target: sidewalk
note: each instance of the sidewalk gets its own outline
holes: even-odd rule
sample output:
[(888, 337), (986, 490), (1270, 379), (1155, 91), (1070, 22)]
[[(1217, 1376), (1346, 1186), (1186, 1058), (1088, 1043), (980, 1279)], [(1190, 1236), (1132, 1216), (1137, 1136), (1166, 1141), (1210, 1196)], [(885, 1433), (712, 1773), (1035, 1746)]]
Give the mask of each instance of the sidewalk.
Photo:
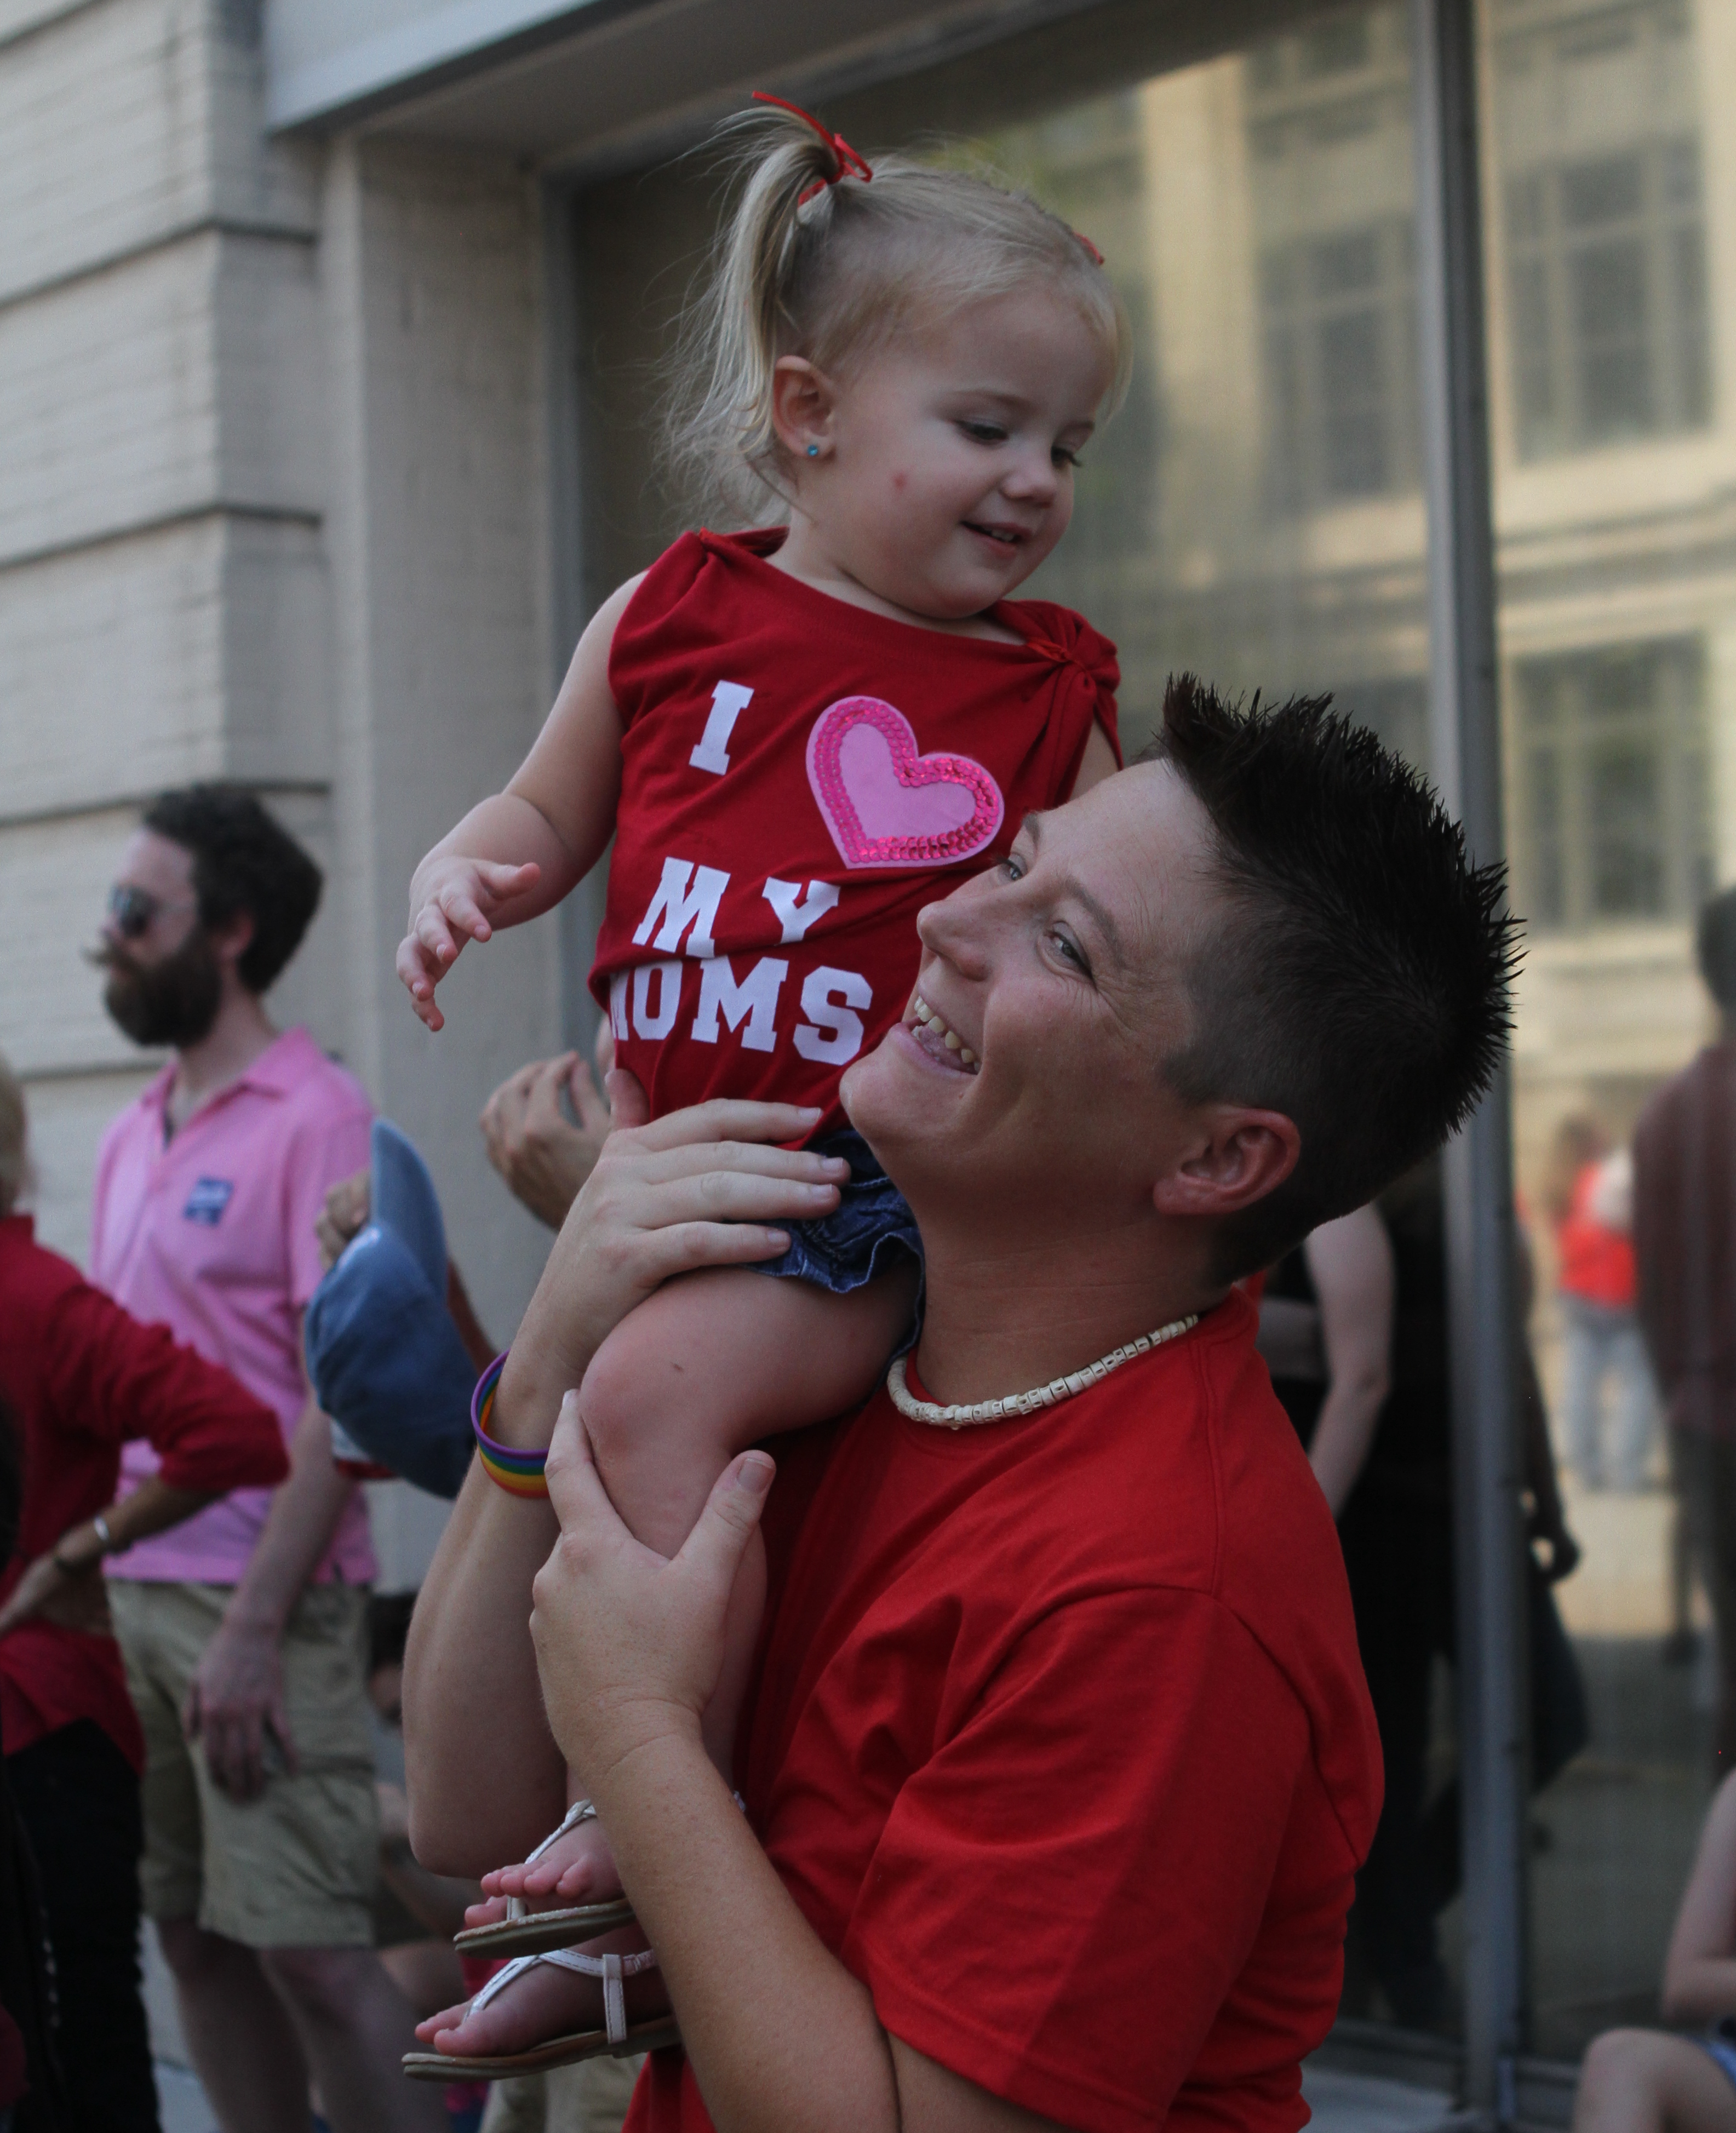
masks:
[(154, 2055), (162, 2133), (215, 2133), (215, 2119), (197, 2078), (190, 2069), (176, 2010), (172, 1986), (159, 1949), (154, 1929), (147, 1924), (142, 1939), (143, 1991)]
[[(1304, 2068), (1304, 2093), (1312, 2111), (1314, 2133), (1433, 2133), (1452, 2118), (1454, 2105), (1439, 2090), (1310, 2063)], [(215, 2121), (196, 2077), (187, 2065), (170, 1982), (152, 1933), (145, 1939), (145, 1994), (157, 2056), (157, 2077), (163, 2133), (216, 2133)]]
[[(1439, 2092), (1393, 2081), (1311, 2067), (1304, 2070), (1304, 2095), (1312, 2110), (1314, 2133), (1432, 2133), (1451, 2115), (1451, 2101)], [(215, 2133), (215, 2121), (195, 2076), (185, 2068), (159, 2058), (157, 2069), (162, 2133)]]
[(1309, 2064), (1304, 2068), (1304, 2096), (1311, 2110), (1313, 2133), (1430, 2133), (1455, 2120), (1454, 2100), (1439, 2091), (1389, 2079)]
[(155, 2064), (162, 2133), (215, 2133), (215, 2121), (197, 2078), (188, 2070), (159, 2058)]

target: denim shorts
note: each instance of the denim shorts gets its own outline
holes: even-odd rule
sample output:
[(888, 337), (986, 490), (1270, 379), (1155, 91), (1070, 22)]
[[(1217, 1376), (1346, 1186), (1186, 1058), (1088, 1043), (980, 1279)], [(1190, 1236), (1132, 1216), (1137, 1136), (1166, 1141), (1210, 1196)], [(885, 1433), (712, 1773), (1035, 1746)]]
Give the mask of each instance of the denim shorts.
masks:
[(922, 1245), (914, 1215), (859, 1133), (846, 1127), (812, 1143), (812, 1153), (847, 1160), (851, 1176), (841, 1186), (839, 1206), (824, 1217), (779, 1224), (790, 1234), (791, 1244), (779, 1258), (756, 1263), (755, 1271), (769, 1275), (803, 1279), (832, 1293), (848, 1293), (893, 1269), (905, 1255), (915, 1263), (919, 1274), (919, 1291), (912, 1326), (895, 1352), (904, 1354), (914, 1345), (922, 1321)]
[(1733, 2041), (1730, 2034), (1732, 2025), (1728, 2020), (1716, 2026), (1709, 2034), (1690, 2039), (1701, 2044), (1735, 2087), (1736, 2086), (1736, 2041)]

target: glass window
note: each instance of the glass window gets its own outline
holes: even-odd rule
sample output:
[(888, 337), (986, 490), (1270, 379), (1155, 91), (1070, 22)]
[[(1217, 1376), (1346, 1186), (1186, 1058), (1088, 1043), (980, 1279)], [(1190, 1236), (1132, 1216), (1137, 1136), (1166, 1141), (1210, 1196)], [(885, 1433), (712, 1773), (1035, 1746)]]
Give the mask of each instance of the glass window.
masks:
[(1520, 893), (1533, 929), (1557, 930), (1691, 915), (1711, 886), (1710, 816), (1705, 779), (1705, 648), (1690, 637), (1522, 658), (1514, 664), (1519, 784), (1515, 811), (1530, 833), (1520, 861)]
[[(1342, 691), (1348, 705), (1403, 718), (1407, 744), (1420, 751), (1426, 725), (1408, 49), (1404, 10), (1391, 4), (1343, 11), (1249, 51), (1150, 77), (1068, 112), (971, 130), (997, 164), (1078, 222), (1104, 252), (1134, 319), (1140, 357), (1129, 404), (1087, 461), (1072, 529), (1030, 591), (1076, 605), (1117, 639), (1123, 670), (1122, 720), (1131, 744), (1150, 730), (1169, 673), (1192, 667), (1237, 692)], [(1136, 139), (1139, 153), (1120, 166), (1118, 189), (1082, 196), (1063, 147), (1085, 111), (1101, 141)]]
[[(1102, 249), (1134, 323), (1138, 356), (1127, 404), (1084, 454), (1070, 532), (1028, 590), (1079, 609), (1119, 645), (1122, 739), (1131, 751), (1150, 735), (1170, 674), (1191, 668), (1237, 694), (1329, 693), (1420, 763), (1426, 760), (1427, 636), (1415, 345), (1412, 161), (1406, 15), (1396, 0), (1317, 17), (1292, 34), (1178, 67), (1164, 46), (1165, 12), (1137, 0), (827, 108), (826, 118), (865, 151), (950, 135), (1044, 199)], [(1422, 1506), (1396, 1552), (1380, 1511), (1363, 1517), (1386, 1581), (1364, 1606), (1402, 1622), (1384, 1703), (1395, 1765), (1416, 1784), (1377, 1896), (1356, 1933), (1348, 2014), (1455, 2027), (1459, 1937), (1449, 1666), (1452, 1611), (1439, 1206), (1427, 1182), (1406, 1216), (1415, 1288), (1407, 1352), (1422, 1386), (1404, 1426), (1421, 1437)], [(594, 482), (589, 497), (600, 596), (681, 523), (678, 504), (646, 481), (649, 394), (668, 324), (706, 248), (706, 185), (692, 165), (600, 187), (578, 205)]]
[(1274, 248), (1263, 261), (1261, 283), (1271, 427), (1279, 445), (1278, 492), (1283, 504), (1292, 510), (1412, 488), (1415, 484), (1415, 383), (1410, 373), (1414, 335), (1414, 284), (1408, 221), (1392, 215), (1357, 229), (1317, 238), (1295, 238)]
[[(827, 118), (855, 142), (933, 152), (943, 136), (1034, 190), (1103, 251), (1134, 324), (1138, 361), (1126, 405), (1083, 456), (1073, 527), (1030, 592), (1075, 605), (1118, 643), (1123, 738), (1134, 749), (1149, 734), (1171, 672), (1195, 669), (1238, 693), (1355, 687), (1370, 704), (1409, 703), (1409, 733), (1421, 747), (1427, 651), (1416, 396), (1407, 31), (1401, 4), (1338, 10), (1294, 35), (1179, 68), (1166, 47), (1174, 31), (1133, 0), (827, 106)], [(591, 479), (586, 486), (593, 599), (647, 561), (684, 521), (679, 501), (649, 479), (658, 357), (709, 245), (711, 185), (692, 161), (595, 187), (576, 203)]]
[(1703, 426), (1709, 418), (1705, 244), (1688, 14), (1675, 0), (1598, 12), (1517, 0), (1501, 10), (1496, 50), (1510, 330), (1509, 364), (1521, 456), (1537, 459)]
[(1735, 590), (1711, 527), (1730, 471), (1729, 419), (1714, 392), (1716, 311), (1707, 278), (1733, 180), (1710, 151), (1733, 63), (1728, 8), (1668, 0), (1494, 0), (1483, 20), (1492, 103), (1486, 215), (1509, 841), (1515, 902), (1529, 922), (1517, 1031), (1516, 1166), (1536, 1276), (1532, 1325), (1569, 1524), (1584, 1553), (1552, 1597), (1568, 1643), (1533, 1642), (1532, 1668), (1554, 1690), (1533, 1703), (1533, 1764), (1559, 1769), (1531, 1810), (1532, 2045), (1546, 2055), (1574, 2058), (1601, 2029), (1657, 2020), (1663, 1957), (1709, 1794), (1718, 1670), (1689, 1517), (1672, 1496), (1671, 1446), (1638, 1313), (1634, 1193), (1654, 1203), (1656, 1187), (1632, 1172), (1636, 1122), (1712, 1029), (1711, 1006), (1693, 965), (1692, 922), (1717, 881), (1732, 879), (1726, 763), (1735, 709), (1727, 675)]
[[(1718, 383), (1724, 315), (1714, 277), (1736, 198), (1716, 90), (1736, 81), (1736, 9), (1671, 0), (1488, 0), (1480, 22), (1490, 100), (1485, 199), (1508, 832), (1516, 902), (1531, 922), (1516, 1031), (1516, 1163), (1537, 1296), (1531, 1327), (1580, 1567), (1556, 1587), (1535, 1578), (1521, 1624), (1531, 1663), (1532, 2044), (1568, 2057), (1616, 2020), (1656, 2019), (1661, 1957), (1707, 1792), (1717, 1674), (1693, 1543), (1679, 1534), (1658, 1407), (1621, 1276), (1619, 1160), (1610, 1172), (1616, 1343), (1589, 1342), (1562, 1227), (1660, 1084), (1685, 1065), (1713, 1024), (1690, 955), (1690, 921), (1712, 884), (1736, 879), (1736, 441)], [(1429, 707), (1407, 18), (1398, 0), (1317, 15), (1285, 35), (1178, 62), (1174, 11), (1116, 0), (923, 73), (837, 100), (826, 116), (866, 151), (960, 140), (1049, 200), (1102, 249), (1135, 322), (1138, 361), (1126, 407), (1084, 455), (1073, 527), (1029, 591), (1079, 608), (1120, 646), (1122, 735), (1131, 749), (1150, 733), (1169, 674), (1193, 669), (1236, 694), (1326, 693), (1425, 769)], [(1391, 1817), (1353, 1937), (1345, 2011), (1454, 2033), (1460, 1958), (1449, 1476), (1438, 1433), (1426, 1476), (1366, 1498), (1346, 1545), (1386, 1548), (1378, 1624)], [(589, 598), (645, 565), (688, 516), (653, 472), (657, 365), (711, 240), (715, 181), (702, 159), (595, 185), (575, 203)], [(1385, 1212), (1425, 1298), (1401, 1333), (1417, 1428), (1444, 1429), (1439, 1207), (1425, 1181)], [(1526, 1479), (1541, 1502), (1552, 1468), (1534, 1458)]]

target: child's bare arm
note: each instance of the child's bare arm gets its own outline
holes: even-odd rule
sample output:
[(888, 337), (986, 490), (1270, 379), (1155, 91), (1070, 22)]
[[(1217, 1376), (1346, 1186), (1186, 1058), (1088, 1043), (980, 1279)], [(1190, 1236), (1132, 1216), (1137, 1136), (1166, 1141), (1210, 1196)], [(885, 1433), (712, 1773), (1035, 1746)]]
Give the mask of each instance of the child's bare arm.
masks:
[(409, 929), (398, 951), (395, 965), (418, 1016), (432, 1030), (444, 1024), (433, 993), (468, 940), (487, 941), (495, 927), (523, 923), (561, 901), (600, 857), (613, 829), (620, 782), (620, 719), (609, 686), (608, 662), (615, 628), (639, 580), (634, 578), (610, 596), (586, 627), (542, 731), (505, 792), (480, 802), (420, 862), (411, 884)]
[(1078, 797), (1116, 772), (1117, 766), (1113, 750), (1102, 726), (1094, 720), (1068, 797)]

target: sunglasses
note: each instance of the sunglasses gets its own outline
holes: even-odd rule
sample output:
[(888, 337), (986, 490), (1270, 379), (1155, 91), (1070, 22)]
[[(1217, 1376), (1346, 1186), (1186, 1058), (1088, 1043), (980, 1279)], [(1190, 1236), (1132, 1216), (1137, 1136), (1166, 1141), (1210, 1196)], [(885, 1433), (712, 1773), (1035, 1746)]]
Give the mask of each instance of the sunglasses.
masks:
[(116, 933), (123, 940), (132, 941), (143, 937), (158, 915), (195, 908), (192, 898), (169, 904), (142, 888), (133, 885), (115, 885), (108, 893), (106, 908), (108, 917)]

